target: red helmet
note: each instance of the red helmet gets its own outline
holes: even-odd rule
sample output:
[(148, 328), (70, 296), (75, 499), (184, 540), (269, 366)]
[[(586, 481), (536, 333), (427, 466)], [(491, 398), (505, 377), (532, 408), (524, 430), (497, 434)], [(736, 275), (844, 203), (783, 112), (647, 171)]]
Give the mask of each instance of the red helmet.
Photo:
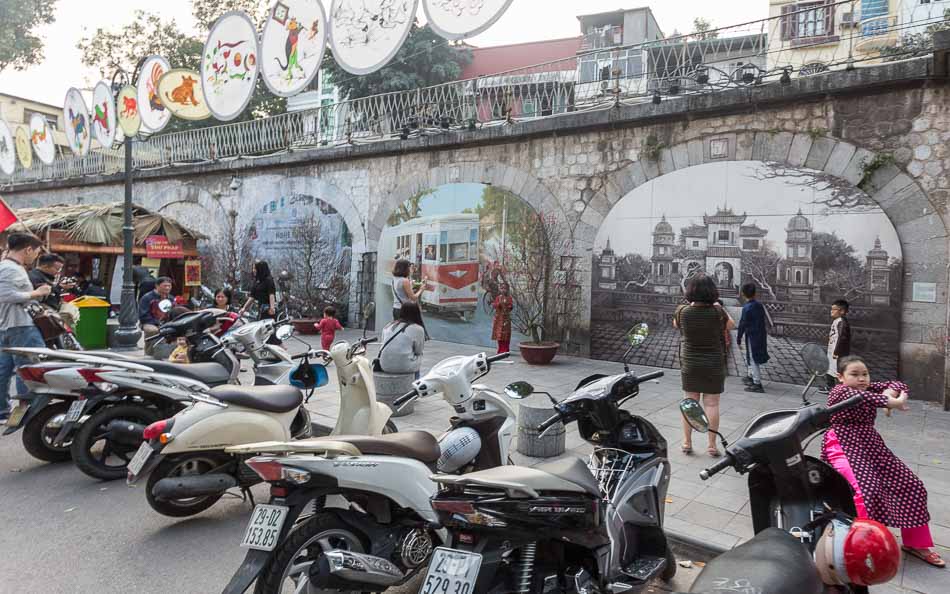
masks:
[(897, 574), (901, 556), (895, 537), (885, 526), (878, 522), (868, 519), (856, 519), (850, 524), (835, 518), (825, 528), (815, 550), (815, 559), (822, 581), (829, 585), (844, 585), (849, 584), (867, 586), (885, 583), (891, 580)]

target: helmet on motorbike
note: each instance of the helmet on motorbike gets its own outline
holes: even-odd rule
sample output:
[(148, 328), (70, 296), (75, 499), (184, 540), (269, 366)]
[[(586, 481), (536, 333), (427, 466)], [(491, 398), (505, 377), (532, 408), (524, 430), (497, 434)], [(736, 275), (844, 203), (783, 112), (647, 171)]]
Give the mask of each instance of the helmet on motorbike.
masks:
[(437, 465), (439, 472), (448, 473), (454, 472), (474, 460), (481, 449), (481, 439), (479, 433), (471, 427), (459, 427), (448, 432), (439, 439), (439, 444), (441, 453)]
[(868, 519), (856, 519), (850, 523), (834, 518), (826, 525), (815, 550), (815, 559), (822, 581), (829, 585), (844, 585), (849, 584), (867, 586), (885, 583), (895, 576), (899, 567), (901, 555), (895, 537), (885, 526), (878, 522)]

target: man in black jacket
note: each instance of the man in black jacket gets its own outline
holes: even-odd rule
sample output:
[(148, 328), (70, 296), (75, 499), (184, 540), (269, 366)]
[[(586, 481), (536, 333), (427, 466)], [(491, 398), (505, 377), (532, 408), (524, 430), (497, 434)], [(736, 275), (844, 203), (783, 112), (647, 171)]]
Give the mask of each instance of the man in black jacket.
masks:
[(850, 324), (847, 318), (849, 303), (842, 299), (836, 301), (832, 304), (831, 311), (832, 324), (829, 332), (828, 351), (829, 368), (826, 375), (827, 389), (821, 392), (829, 391), (837, 384), (838, 360), (851, 355), (851, 335)]
[(43, 285), (49, 285), (51, 290), (48, 296), (39, 302), (55, 311), (59, 311), (62, 301), (62, 290), (69, 290), (75, 287), (75, 283), (68, 283), (58, 280), (64, 266), (64, 259), (56, 254), (45, 254), (38, 257), (35, 267), (29, 273), (30, 280), (34, 288), (38, 288)]

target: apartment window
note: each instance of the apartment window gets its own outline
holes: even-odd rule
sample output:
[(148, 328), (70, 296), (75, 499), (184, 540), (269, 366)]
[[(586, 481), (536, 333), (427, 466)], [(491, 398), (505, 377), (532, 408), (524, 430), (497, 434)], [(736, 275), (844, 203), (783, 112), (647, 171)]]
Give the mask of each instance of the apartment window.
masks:
[(809, 2), (786, 5), (782, 7), (781, 32), (781, 38), (786, 41), (805, 40), (814, 41), (814, 38), (828, 37), (834, 35), (834, 3), (829, 0), (823, 0), (819, 2)]

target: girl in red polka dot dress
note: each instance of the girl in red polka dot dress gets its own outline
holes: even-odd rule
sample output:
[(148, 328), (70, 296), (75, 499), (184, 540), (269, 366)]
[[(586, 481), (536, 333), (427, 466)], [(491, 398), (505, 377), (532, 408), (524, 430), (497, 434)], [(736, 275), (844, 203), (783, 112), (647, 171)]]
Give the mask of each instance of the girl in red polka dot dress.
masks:
[(840, 382), (828, 395), (828, 406), (833, 405), (858, 395), (863, 396), (863, 403), (848, 410), (833, 415), (830, 428), (823, 438), (822, 457), (850, 482), (853, 490), (858, 517), (873, 519), (891, 527), (901, 528), (902, 550), (938, 567), (944, 567), (945, 561), (932, 549), (933, 542), (928, 525), (930, 518), (927, 506), (927, 492), (922, 482), (886, 445), (874, 426), (878, 408), (908, 410), (908, 387), (899, 381), (871, 383), (867, 365), (858, 357), (851, 356), (840, 359), (838, 363), (838, 378)]

